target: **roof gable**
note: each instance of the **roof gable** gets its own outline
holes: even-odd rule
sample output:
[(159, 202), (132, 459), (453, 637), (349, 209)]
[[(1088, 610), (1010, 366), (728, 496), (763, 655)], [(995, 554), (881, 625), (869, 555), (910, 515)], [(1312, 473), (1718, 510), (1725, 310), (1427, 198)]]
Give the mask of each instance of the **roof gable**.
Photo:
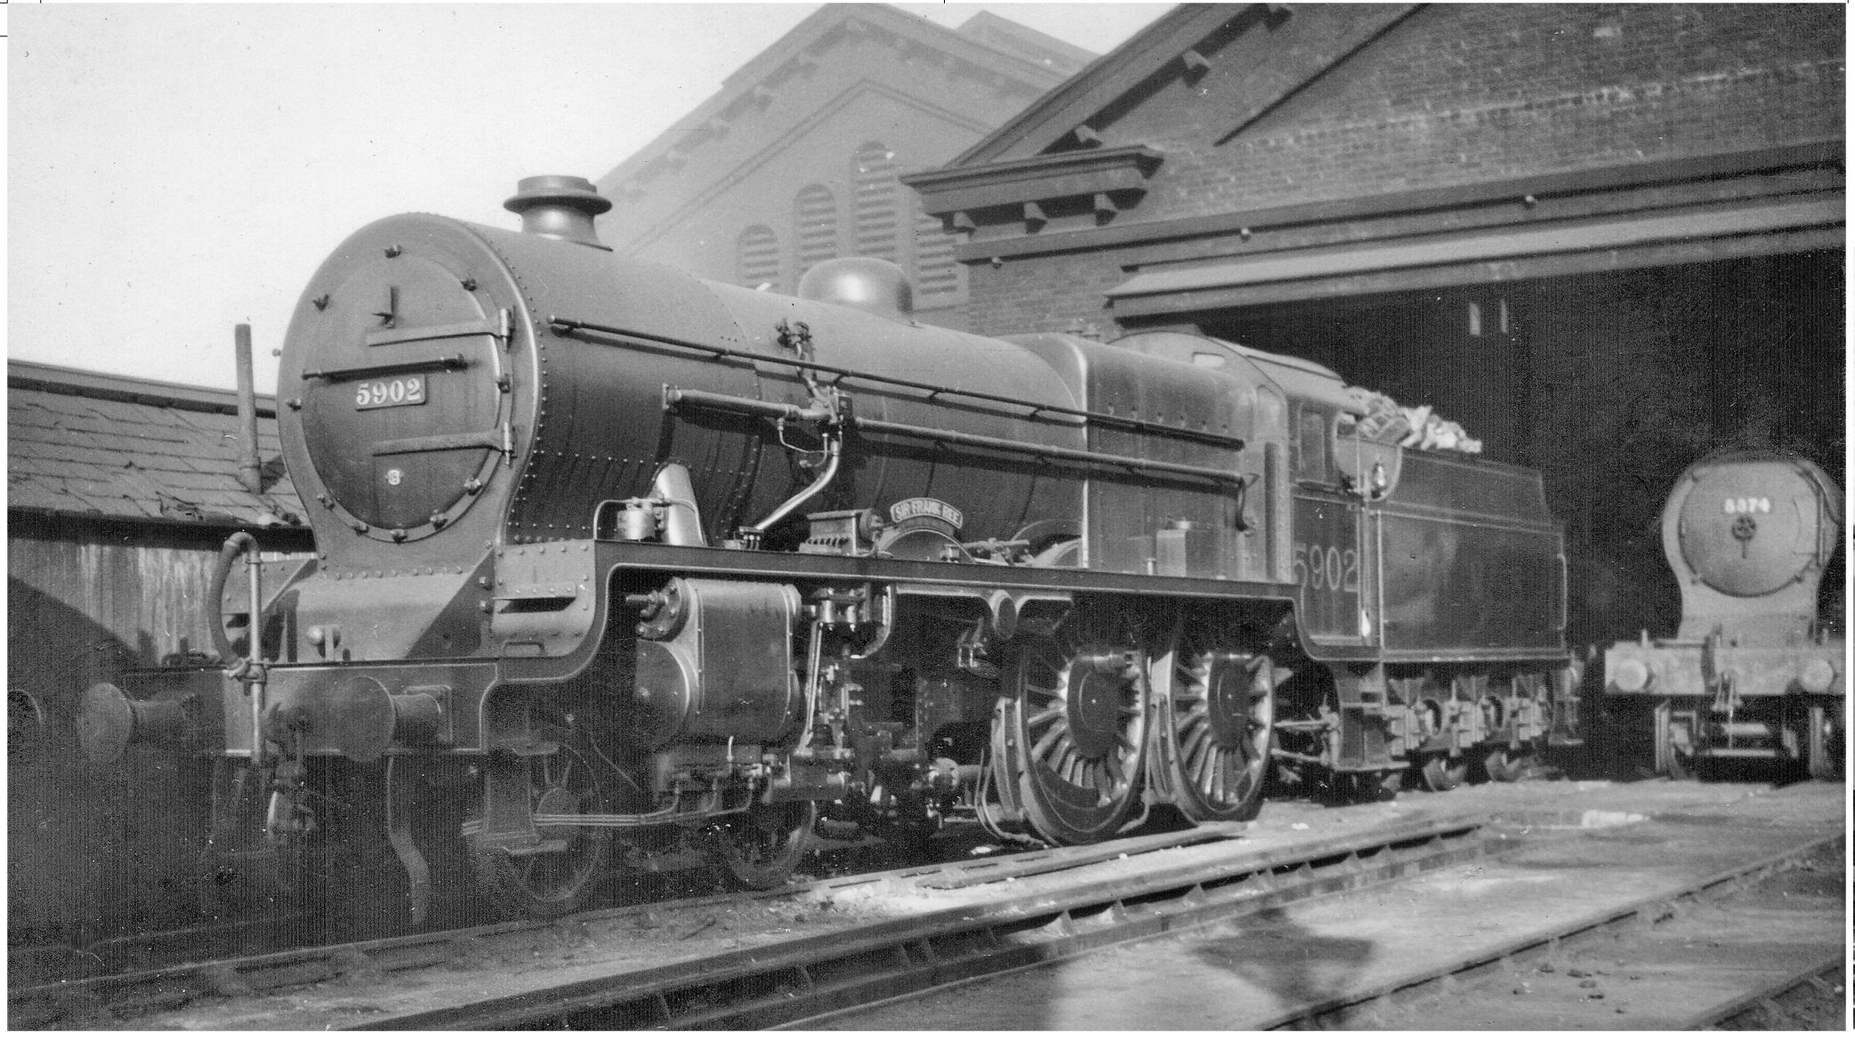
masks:
[[(921, 193), (927, 212), (951, 215), (956, 227), (1021, 220), (1030, 233), (1050, 224), (1107, 224), (1146, 195), (1150, 185), (1168, 180), (1168, 156), (1203, 154), (1220, 146), (1377, 39), (1416, 9), (1412, 5), (1340, 4), (1287, 7), (1270, 4), (1184, 5), (1175, 9), (977, 143), (943, 169), (903, 178)], [(1127, 164), (1102, 163), (1091, 156), (1137, 155), (1138, 178), (1130, 178)]]
[(1067, 43), (987, 11), (981, 11), (958, 26), (955, 32), (998, 51), (1015, 54), (1063, 75), (1072, 74), (1096, 57), (1094, 53)]
[(1036, 97), (1082, 66), (1089, 54), (1024, 27), (1014, 25), (1007, 39), (1001, 26), (981, 20), (972, 31), (950, 30), (882, 4), (827, 4), (728, 77), (720, 90), (663, 133), (597, 180), (602, 192), (618, 200), (626, 194), (626, 188), (665, 173), (681, 172), (690, 160), (708, 161), (701, 154), (710, 143), (724, 138), (738, 125), (757, 127), (769, 103), (794, 76), (811, 76), (828, 68), (827, 55), (853, 40), (874, 39), (894, 49), (900, 59), (942, 62)]
[[(1158, 20), (964, 152), (951, 166), (967, 166), (1107, 145), (1162, 145), (1148, 134), (1145, 108), (1188, 103), (1197, 110), (1216, 110), (1208, 122), (1193, 123), (1200, 130), (1222, 123), (1229, 129), (1211, 132), (1226, 139), (1413, 11), (1416, 5), (1374, 4), (1301, 5), (1291, 10), (1281, 4), (1185, 4)], [(1157, 97), (1169, 88), (1178, 98)]]
[(301, 505), (283, 467), (276, 429), (274, 398), (259, 396), (259, 454), (264, 492), (253, 495), (237, 479), (239, 425), (235, 395), (229, 392), (15, 361), (8, 363), (8, 509), (148, 522), (301, 527)]
[[(634, 252), (649, 248), (660, 239), (678, 234), (684, 223), (730, 192), (763, 176), (767, 166), (799, 150), (801, 154), (818, 134), (828, 130), (835, 121), (861, 125), (855, 110), (872, 102), (891, 106), (890, 112), (903, 111), (929, 124), (956, 127), (970, 136), (983, 132), (987, 125), (964, 110), (904, 92), (876, 78), (860, 77), (833, 84), (836, 92), (805, 106), (804, 116), (791, 121), (770, 121), (741, 141), (730, 162), (699, 180), (677, 180), (671, 185), (650, 185), (647, 205), (634, 205), (643, 192), (627, 193), (600, 181), (600, 191), (632, 205), (604, 219), (603, 235), (621, 251)], [(905, 134), (897, 140), (895, 127), (886, 119), (863, 136), (889, 146), (897, 152), (919, 143)], [(844, 154), (840, 173), (834, 178), (819, 171), (808, 178), (845, 193), (855, 190), (848, 182), (849, 154)], [(896, 162), (919, 165), (922, 159), (903, 155)], [(803, 160), (810, 166), (820, 166), (814, 154)]]

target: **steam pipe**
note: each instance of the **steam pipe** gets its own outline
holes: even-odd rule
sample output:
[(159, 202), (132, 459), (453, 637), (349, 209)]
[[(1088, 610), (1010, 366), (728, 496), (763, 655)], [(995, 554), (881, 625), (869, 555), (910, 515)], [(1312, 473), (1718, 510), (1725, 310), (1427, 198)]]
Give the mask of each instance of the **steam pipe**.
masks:
[[(237, 531), (223, 543), (208, 591), (208, 602), (214, 618), (211, 634), (215, 648), (227, 668), (227, 675), (245, 683), (252, 716), (251, 727), (251, 754), (253, 762), (259, 761), (263, 753), (263, 733), (262, 714), (265, 702), (265, 681), (262, 656), (261, 560), (257, 541), (249, 532)], [(224, 632), (224, 624), (220, 617), (223, 607), (223, 597), (232, 568), (241, 555), (245, 557), (249, 616), (246, 655), (241, 657)]]
[(751, 542), (756, 542), (770, 528), (784, 519), (801, 505), (812, 498), (830, 484), (837, 474), (841, 459), (842, 435), (831, 436), (827, 443), (827, 464), (818, 477), (807, 487), (791, 498), (758, 523), (741, 529), (742, 536)]
[(251, 715), (252, 745), (251, 761), (255, 764), (264, 760), (263, 717), (266, 700), (266, 675), (263, 669), (263, 624), (261, 589), (261, 560), (256, 539), (251, 537), (246, 547), (247, 589), (249, 604), (248, 644), (249, 660), (255, 667), (246, 671)]

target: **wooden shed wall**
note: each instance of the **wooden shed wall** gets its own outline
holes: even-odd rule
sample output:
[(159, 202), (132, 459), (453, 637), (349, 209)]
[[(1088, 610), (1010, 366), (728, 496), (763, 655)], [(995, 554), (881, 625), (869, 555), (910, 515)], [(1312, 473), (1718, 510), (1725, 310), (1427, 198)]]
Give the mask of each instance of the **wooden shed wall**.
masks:
[[(181, 920), (194, 912), (198, 853), (207, 828), (210, 760), (135, 748), (116, 764), (98, 766), (84, 760), (76, 744), (75, 717), (79, 695), (93, 683), (114, 680), (123, 670), (158, 665), (168, 654), (188, 650), (211, 652), (206, 596), (218, 550), (229, 531), (218, 527), (108, 523), (14, 513), (8, 531), (8, 690), (28, 693), (43, 713), (44, 726), (9, 727), (8, 840), (8, 925), (10, 942), (34, 942)], [(309, 550), (306, 531), (282, 531), (258, 536), (275, 557)]]

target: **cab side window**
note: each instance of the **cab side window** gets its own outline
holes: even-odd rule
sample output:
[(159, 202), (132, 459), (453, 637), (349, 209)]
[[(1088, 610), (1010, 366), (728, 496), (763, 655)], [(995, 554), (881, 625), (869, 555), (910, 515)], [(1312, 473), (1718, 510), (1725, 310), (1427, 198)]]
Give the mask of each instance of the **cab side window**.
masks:
[(1330, 484), (1326, 417), (1320, 410), (1303, 406), (1297, 410), (1294, 445), (1294, 466), (1296, 478), (1304, 483)]

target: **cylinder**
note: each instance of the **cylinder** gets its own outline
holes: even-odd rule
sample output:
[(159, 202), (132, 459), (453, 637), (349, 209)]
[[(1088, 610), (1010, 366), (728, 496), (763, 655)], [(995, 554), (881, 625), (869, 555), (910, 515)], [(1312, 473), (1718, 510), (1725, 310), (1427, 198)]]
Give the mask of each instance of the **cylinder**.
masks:
[(636, 739), (656, 749), (677, 741), (738, 741), (755, 744), (774, 744), (798, 731), (802, 713), (792, 655), (793, 627), (801, 606), (795, 588), (785, 585), (700, 579), (675, 579), (663, 598), (664, 606), (647, 616), (637, 643), (636, 687), (632, 726)]

